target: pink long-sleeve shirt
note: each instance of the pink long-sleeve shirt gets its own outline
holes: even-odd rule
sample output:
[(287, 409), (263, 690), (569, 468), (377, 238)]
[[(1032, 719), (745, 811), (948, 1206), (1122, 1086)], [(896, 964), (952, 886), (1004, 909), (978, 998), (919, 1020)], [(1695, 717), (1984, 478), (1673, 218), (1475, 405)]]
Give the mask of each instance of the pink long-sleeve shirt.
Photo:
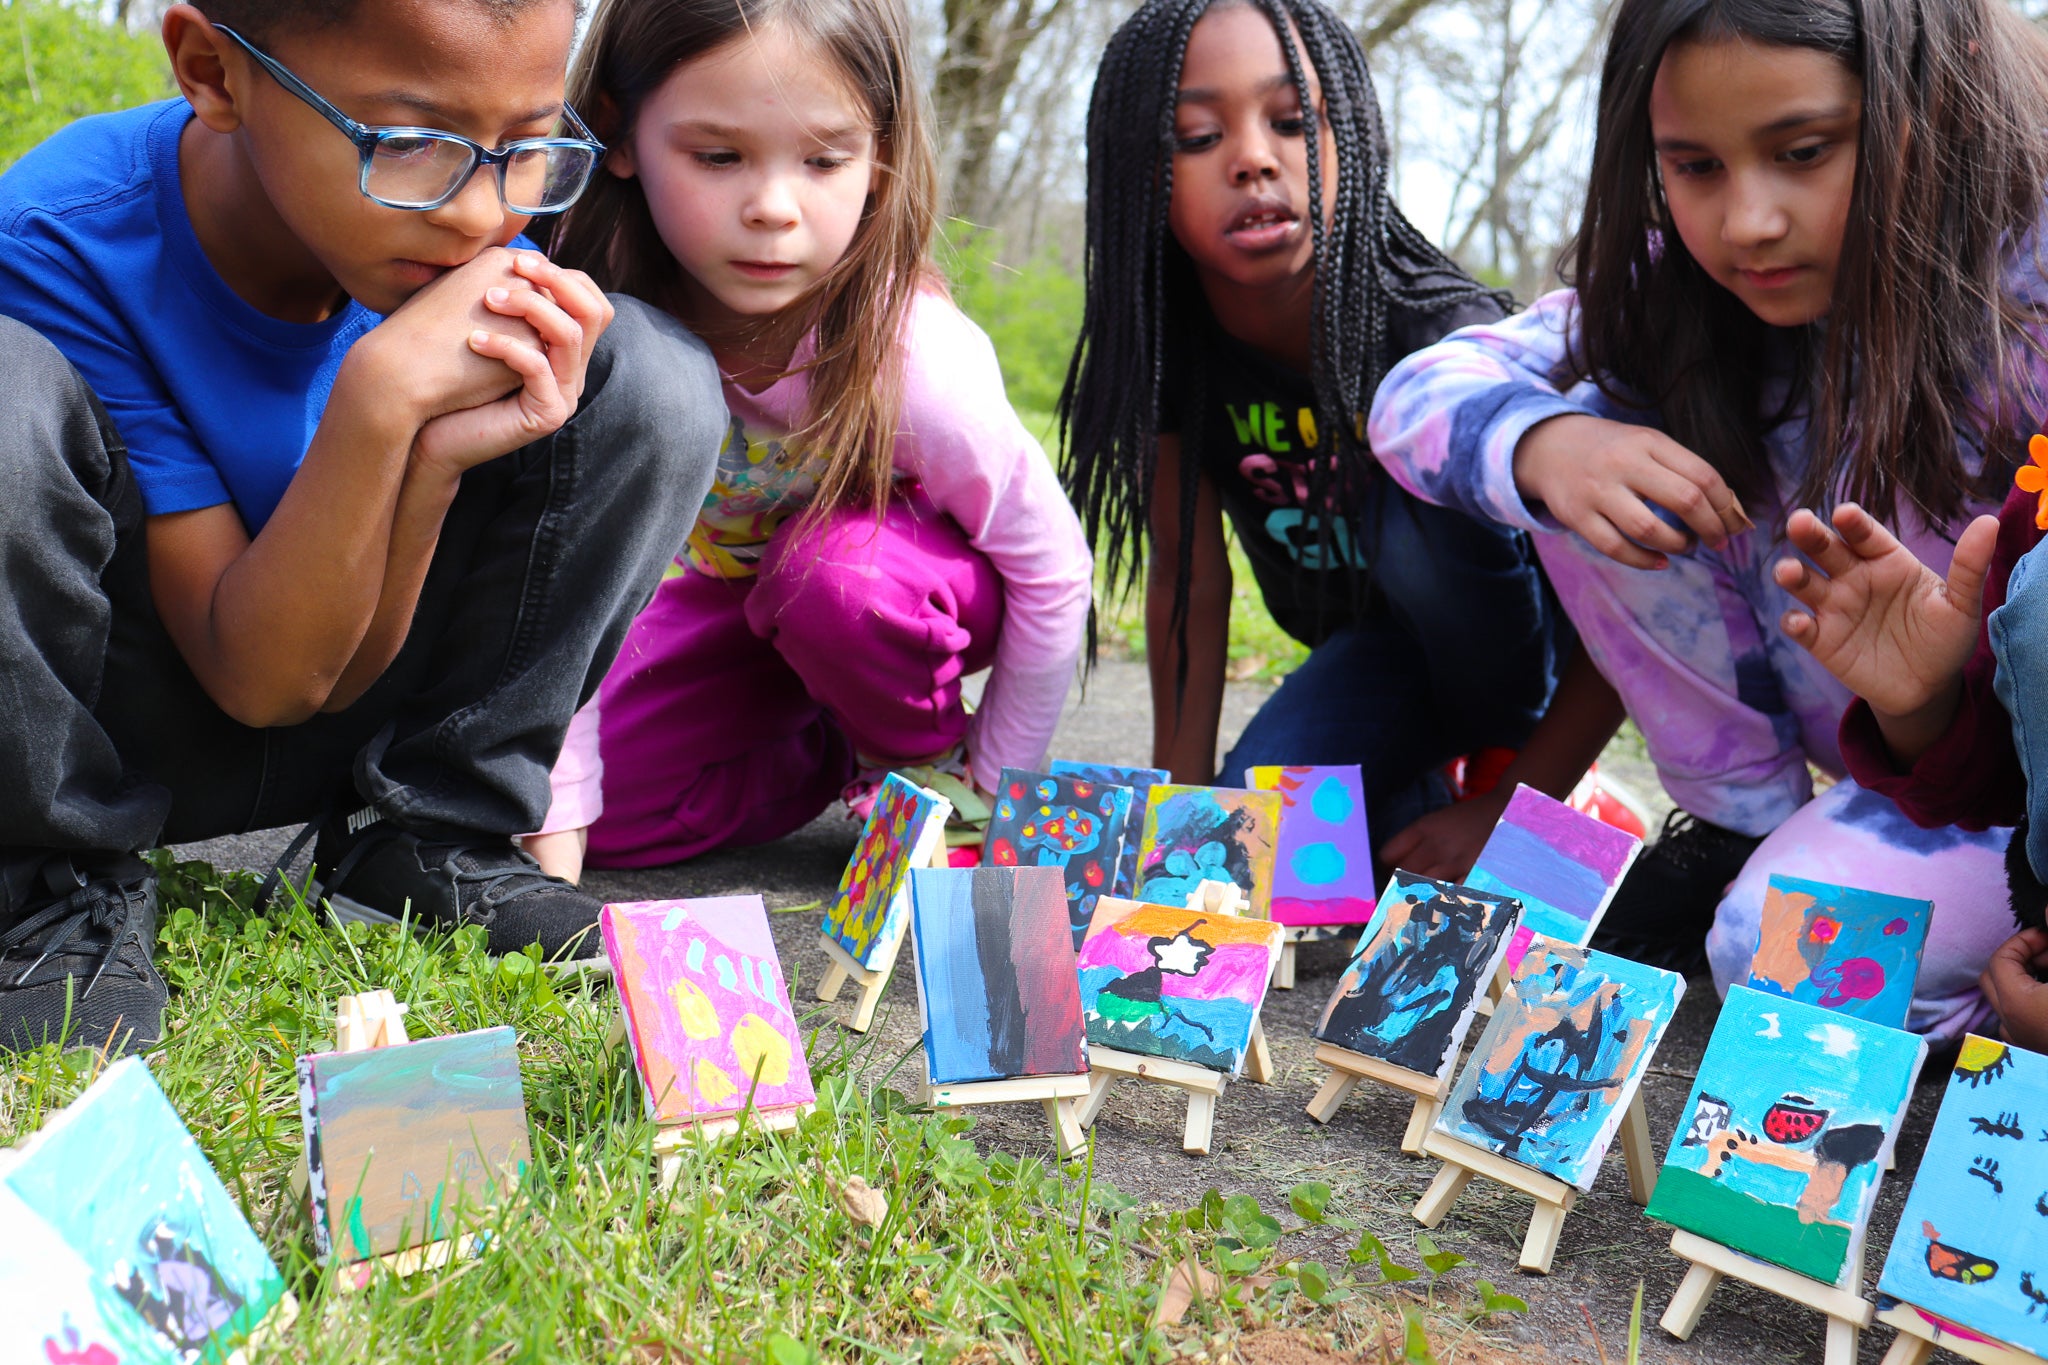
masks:
[[(1007, 399), (994, 348), (985, 334), (940, 293), (927, 290), (916, 299), (905, 332), (903, 411), (892, 457), (896, 480), (921, 484), (928, 499), (957, 524), (1003, 579), (1004, 619), (993, 667), (967, 739), (972, 768), (983, 783), (992, 783), (1002, 767), (1042, 768), (1081, 649), (1091, 596), (1092, 558), (1079, 522), (1040, 443), (1023, 424)], [(724, 397), (746, 444), (729, 441), (711, 490), (678, 566), (730, 578), (752, 576), (760, 548), (780, 525), (809, 506), (815, 489), (818, 456), (784, 444), (807, 414), (809, 377), (797, 372), (756, 393), (728, 380)], [(549, 831), (589, 825), (601, 810), (595, 700), (573, 722), (555, 773), (555, 803), (545, 827)], [(799, 365), (810, 349), (808, 340), (795, 357)]]

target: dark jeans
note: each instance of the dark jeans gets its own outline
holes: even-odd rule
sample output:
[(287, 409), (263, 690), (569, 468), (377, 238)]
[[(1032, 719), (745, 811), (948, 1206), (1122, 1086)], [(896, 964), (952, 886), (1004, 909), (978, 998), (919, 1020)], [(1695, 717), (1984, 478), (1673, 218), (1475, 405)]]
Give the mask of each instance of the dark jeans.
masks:
[(1542, 715), (1576, 637), (1545, 582), (1526, 534), (1421, 502), (1384, 477), (1377, 479), (1360, 520), (1361, 539), (1383, 606), (1326, 638), (1260, 709), (1223, 762), (1217, 784), (1240, 788), (1253, 765), (1359, 764), (1363, 771), (1369, 829), (1376, 845), (1451, 798), (1436, 770), (1458, 756), (1486, 746), (1521, 747)]
[(350, 708), (287, 727), (253, 729), (230, 719), (200, 688), (155, 613), (148, 580), (144, 509), (121, 443), (76, 372), (35, 332), (0, 318), (0, 549), (7, 587), (0, 636), (0, 866), (50, 850), (133, 850), (316, 819), (331, 804), (371, 804), (404, 825), (507, 836), (538, 828), (550, 803), (549, 774), (573, 712), (594, 690), (689, 529), (710, 483), (726, 416), (710, 352), (676, 322), (631, 298), (618, 298), (618, 315), (593, 355), (579, 412), (556, 434), (466, 473), (446, 519), (406, 642), (386, 673)]

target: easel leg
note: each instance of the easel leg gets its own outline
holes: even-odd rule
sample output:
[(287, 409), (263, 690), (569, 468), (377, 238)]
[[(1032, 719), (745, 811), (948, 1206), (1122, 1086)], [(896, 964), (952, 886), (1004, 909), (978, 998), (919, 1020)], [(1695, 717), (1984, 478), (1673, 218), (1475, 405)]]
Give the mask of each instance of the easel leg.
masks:
[(1093, 1125), (1114, 1083), (1115, 1077), (1109, 1072), (1097, 1071), (1091, 1075), (1089, 1093), (1080, 1104), (1076, 1118), (1079, 1125), (1085, 1128)]
[(1830, 1316), (1827, 1321), (1824, 1354), (1824, 1365), (1855, 1365), (1858, 1351), (1859, 1329), (1855, 1323), (1846, 1319)]
[(1283, 943), (1280, 954), (1275, 966), (1271, 984), (1274, 989), (1290, 990), (1295, 988), (1296, 950), (1297, 944), (1290, 938)]
[(1306, 1113), (1317, 1122), (1326, 1124), (1361, 1081), (1359, 1077), (1349, 1073), (1333, 1071), (1326, 1078), (1321, 1087), (1306, 1107)]
[(1934, 1344), (1910, 1333), (1900, 1331), (1882, 1360), (1881, 1365), (1924, 1365), (1933, 1354)]
[(1543, 1274), (1549, 1273), (1567, 1210), (1563, 1206), (1539, 1198), (1523, 1245), (1519, 1265), (1522, 1270)]
[(1438, 1226), (1451, 1207), (1473, 1178), (1473, 1173), (1470, 1169), (1447, 1161), (1442, 1165), (1433, 1181), (1415, 1207), (1414, 1216), (1423, 1227), (1433, 1229)]
[(1245, 1059), (1245, 1073), (1248, 1079), (1261, 1084), (1271, 1083), (1274, 1075), (1273, 1061), (1263, 1026), (1262, 1021), (1255, 1021)]
[(1630, 1198), (1640, 1206), (1647, 1206), (1652, 1196), (1656, 1181), (1657, 1165), (1646, 1115), (1639, 1093), (1625, 1113), (1620, 1133), (1623, 1155), (1627, 1170)]
[(870, 1027), (885, 985), (885, 978), (863, 987), (859, 1000), (848, 1025), (852, 1031), (865, 1033)]
[(1194, 1155), (1207, 1155), (1210, 1149), (1216, 1101), (1214, 1094), (1200, 1091), (1190, 1091), (1183, 1143), (1184, 1152)]
[(1423, 1096), (1416, 1099), (1401, 1145), (1402, 1151), (1409, 1155), (1421, 1155), (1422, 1143), (1435, 1116), (1437, 1101), (1433, 1096)]
[(1086, 1140), (1076, 1116), (1077, 1102), (1069, 1099), (1045, 1099), (1041, 1103), (1054, 1135), (1059, 1154), (1062, 1159), (1072, 1158), (1086, 1152)]
[(848, 974), (843, 966), (835, 963), (827, 967), (817, 984), (816, 997), (819, 1001), (828, 1003), (836, 1000), (843, 986), (848, 979)]
[(1695, 1330), (1709, 1300), (1722, 1277), (1720, 1273), (1702, 1264), (1694, 1262), (1659, 1322), (1664, 1330), (1678, 1340), (1687, 1340)]

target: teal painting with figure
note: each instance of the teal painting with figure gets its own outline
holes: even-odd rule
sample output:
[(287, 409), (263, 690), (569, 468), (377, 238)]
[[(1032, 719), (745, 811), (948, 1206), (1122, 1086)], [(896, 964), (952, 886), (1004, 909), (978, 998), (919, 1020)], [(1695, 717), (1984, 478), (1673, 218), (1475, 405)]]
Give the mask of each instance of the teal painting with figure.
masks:
[(1759, 939), (1746, 982), (1752, 988), (1898, 1028), (1907, 1024), (1933, 908), (1928, 901), (1774, 874), (1769, 877), (1759, 925)]
[(1148, 797), (1140, 849), (1136, 899), (1159, 905), (1186, 906), (1202, 881), (1224, 882), (1243, 892), (1252, 917), (1267, 919), (1272, 891), (1281, 807), (1278, 793), (1170, 784), (1154, 785)]
[(1942, 1101), (1881, 1274), (1879, 1292), (1963, 1329), (2048, 1358), (2048, 1139), (2048, 1056), (1973, 1034), (1965, 1039), (1946, 1084)]
[(1661, 1172), (1648, 1215), (1831, 1285), (1851, 1271), (1875, 1202), (1884, 1154), (1895, 1138), (1927, 1045), (1919, 1036), (1736, 985), (1728, 993)]
[(1376, 907), (1372, 844), (1367, 822), (1361, 770), (1358, 765), (1331, 766), (1257, 766), (1246, 773), (1252, 788), (1277, 793), (1282, 803), (1270, 917), (1281, 925), (1308, 926), (1367, 923)]
[(99, 1314), (123, 1359), (223, 1362), (284, 1296), (284, 1282), (267, 1252), (140, 1058), (128, 1058), (109, 1068), (78, 1100), (54, 1118), (0, 1174), (0, 1183), (49, 1226), (89, 1270)]

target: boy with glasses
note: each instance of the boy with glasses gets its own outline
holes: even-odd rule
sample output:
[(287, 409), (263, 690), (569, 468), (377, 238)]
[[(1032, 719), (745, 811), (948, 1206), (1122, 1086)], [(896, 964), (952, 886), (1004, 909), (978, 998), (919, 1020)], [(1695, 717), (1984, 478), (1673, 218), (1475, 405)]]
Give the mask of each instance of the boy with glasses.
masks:
[(0, 314), (0, 412), (0, 551), (9, 589), (0, 634), (0, 1050), (59, 1040), (139, 1050), (159, 1039), (167, 990), (152, 967), (156, 890), (138, 850), (291, 823), (309, 823), (321, 892), (342, 917), (484, 926), (490, 951), (592, 957), (597, 904), (526, 859), (514, 837), (541, 824), (562, 735), (675, 552), (708, 488), (724, 415), (710, 353), (665, 315), (552, 265), (518, 236), (530, 219), (573, 203), (604, 155), (562, 96), (578, 5), (568, 0), (204, 0), (170, 9), (162, 33), (184, 99), (73, 124), (0, 177)]

